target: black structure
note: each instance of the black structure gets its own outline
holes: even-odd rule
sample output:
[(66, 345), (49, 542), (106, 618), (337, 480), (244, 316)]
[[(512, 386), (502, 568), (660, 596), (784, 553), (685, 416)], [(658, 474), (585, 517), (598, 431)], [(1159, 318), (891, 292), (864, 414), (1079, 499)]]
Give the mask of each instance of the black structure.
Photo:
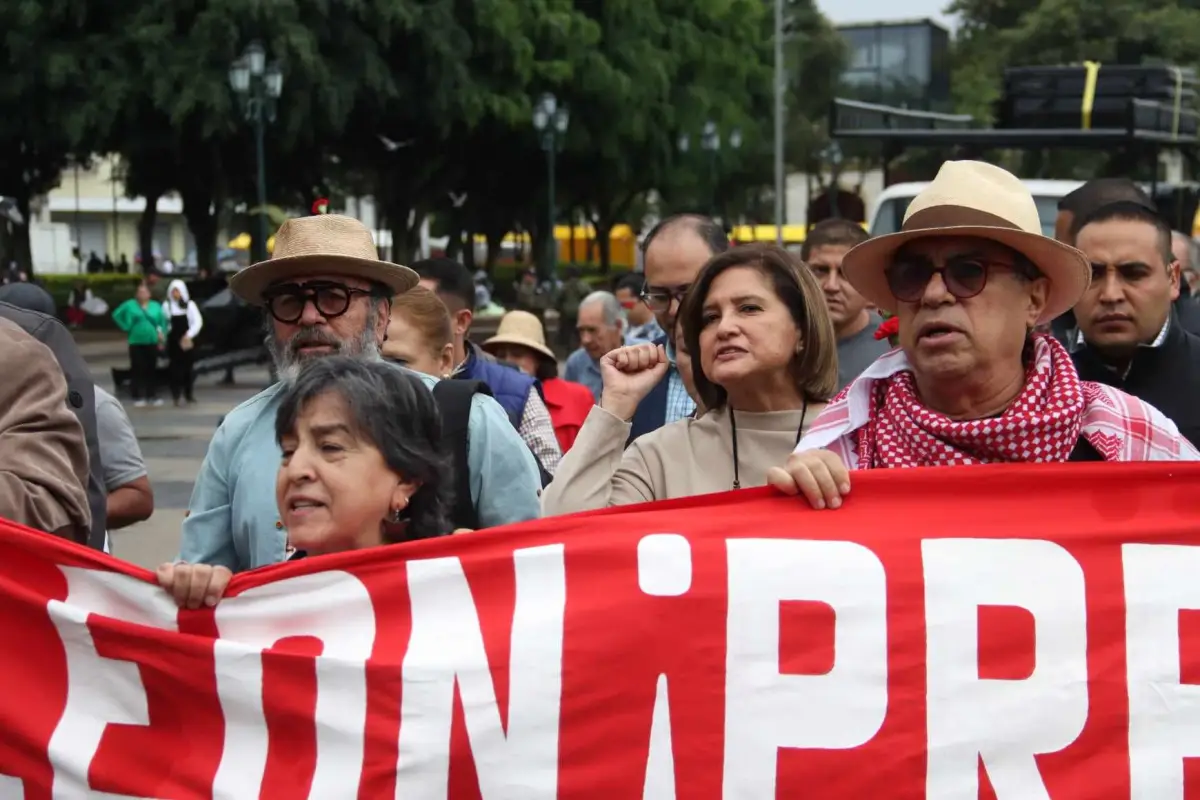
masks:
[(1017, 149), (1078, 148), (1085, 149), (1125, 149), (1156, 160), (1161, 150), (1180, 150), (1195, 175), (1197, 171), (1198, 112), (1155, 100), (1127, 98), (1123, 115), (1106, 114), (1104, 120), (1094, 120), (1091, 128), (1079, 126), (1058, 128), (1030, 127), (983, 127), (970, 116), (934, 113), (838, 98), (833, 101), (830, 117), (830, 135), (835, 139), (851, 139), (880, 142), (884, 157), (884, 184), (889, 186), (888, 164), (907, 147), (943, 147), (954, 151), (954, 158), (981, 159), (985, 151), (998, 148)]
[(841, 77), (847, 93), (863, 101), (895, 105), (924, 110), (942, 110), (950, 107), (949, 31), (933, 20), (927, 18), (898, 22), (875, 22), (840, 25), (836, 28), (846, 41), (850, 50), (849, 66)]

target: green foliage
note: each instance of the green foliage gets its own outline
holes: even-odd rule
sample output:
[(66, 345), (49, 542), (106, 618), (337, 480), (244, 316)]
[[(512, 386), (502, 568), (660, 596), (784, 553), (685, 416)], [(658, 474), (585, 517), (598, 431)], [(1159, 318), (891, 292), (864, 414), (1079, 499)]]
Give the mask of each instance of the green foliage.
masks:
[[(424, 218), (436, 213), (453, 236), (476, 232), (497, 243), (511, 229), (529, 230), (537, 244), (547, 235), (546, 157), (530, 117), (540, 94), (552, 91), (572, 115), (556, 164), (558, 221), (583, 216), (603, 231), (623, 221), (639, 227), (646, 212), (711, 207), (732, 220), (760, 206), (772, 180), (772, 0), (340, 0), (336, 3), (301, 0), (141, 0), (137, 3), (13, 0), (0, 6), (8, 71), (0, 96), (7, 113), (0, 122), (0, 191), (26, 200), (53, 187), (69, 159), (117, 153), (128, 193), (153, 200), (173, 191), (179, 194), (203, 264), (212, 265), (220, 221), (236, 210), (258, 206), (254, 130), (228, 83), (228, 67), (254, 39), (283, 67), (285, 79), (277, 117), (266, 128), (267, 205), (305, 214), (314, 197), (374, 196), (401, 257)], [(787, 1), (788, 161), (802, 167), (824, 140), (822, 121), (846, 48), (811, 0)], [(738, 129), (743, 145), (710, 159), (698, 149), (698, 135), (711, 119), (726, 138)], [(140, 225), (143, 250), (155, 227), (152, 201)], [(691, 134), (695, 145), (687, 158), (677, 151), (680, 134)]]

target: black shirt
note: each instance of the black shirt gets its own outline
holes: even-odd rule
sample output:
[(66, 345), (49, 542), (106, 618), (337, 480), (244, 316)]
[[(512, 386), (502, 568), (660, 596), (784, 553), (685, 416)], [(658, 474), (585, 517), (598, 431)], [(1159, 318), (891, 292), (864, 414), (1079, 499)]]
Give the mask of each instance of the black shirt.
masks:
[(1165, 341), (1159, 347), (1139, 347), (1124, 375), (1109, 366), (1095, 349), (1085, 343), (1071, 355), (1081, 379), (1105, 384), (1121, 390), (1153, 406), (1174, 422), (1184, 437), (1195, 446), (1200, 447), (1200, 338), (1184, 330), (1175, 319), (1171, 319)]

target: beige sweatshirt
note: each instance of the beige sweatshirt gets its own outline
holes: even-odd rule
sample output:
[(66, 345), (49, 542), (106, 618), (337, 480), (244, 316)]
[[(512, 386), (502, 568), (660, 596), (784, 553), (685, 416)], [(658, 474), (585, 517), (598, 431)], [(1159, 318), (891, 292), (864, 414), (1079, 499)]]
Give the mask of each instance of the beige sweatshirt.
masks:
[[(701, 418), (680, 420), (636, 439), (626, 450), (624, 446), (631, 425), (596, 405), (587, 417), (572, 448), (564, 455), (553, 480), (542, 493), (543, 516), (559, 515), (607, 507), (726, 491), (733, 489), (734, 471), (730, 418), (727, 409), (707, 412)], [(806, 415), (800, 410), (758, 413), (736, 412), (740, 488), (760, 487), (766, 484), (766, 471), (772, 466), (782, 466), (795, 447), (802, 417), (805, 431), (824, 407), (824, 403), (810, 403)]]

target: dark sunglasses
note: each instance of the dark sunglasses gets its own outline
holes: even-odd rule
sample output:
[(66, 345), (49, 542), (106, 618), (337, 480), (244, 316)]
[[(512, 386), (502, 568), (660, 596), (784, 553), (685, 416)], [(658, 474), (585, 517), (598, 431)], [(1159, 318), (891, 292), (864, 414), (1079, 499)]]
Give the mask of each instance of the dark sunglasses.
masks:
[(652, 287), (645, 290), (641, 296), (641, 300), (650, 310), (661, 313), (667, 311), (673, 301), (682, 302), (691, 285), (671, 289)]
[(347, 286), (336, 282), (312, 282), (305, 284), (283, 284), (268, 288), (263, 294), (264, 303), (273, 318), (284, 324), (294, 324), (302, 318), (306, 306), (311, 302), (319, 313), (327, 319), (335, 318), (346, 313), (354, 296), (359, 295), (370, 295), (371, 291)]
[(950, 258), (940, 268), (925, 259), (902, 259), (895, 262), (884, 271), (890, 291), (896, 299), (905, 302), (916, 302), (920, 300), (934, 274), (939, 273), (948, 292), (958, 299), (967, 299), (980, 294), (986, 286), (989, 271), (994, 268), (1015, 269), (1013, 264), (973, 258)]

